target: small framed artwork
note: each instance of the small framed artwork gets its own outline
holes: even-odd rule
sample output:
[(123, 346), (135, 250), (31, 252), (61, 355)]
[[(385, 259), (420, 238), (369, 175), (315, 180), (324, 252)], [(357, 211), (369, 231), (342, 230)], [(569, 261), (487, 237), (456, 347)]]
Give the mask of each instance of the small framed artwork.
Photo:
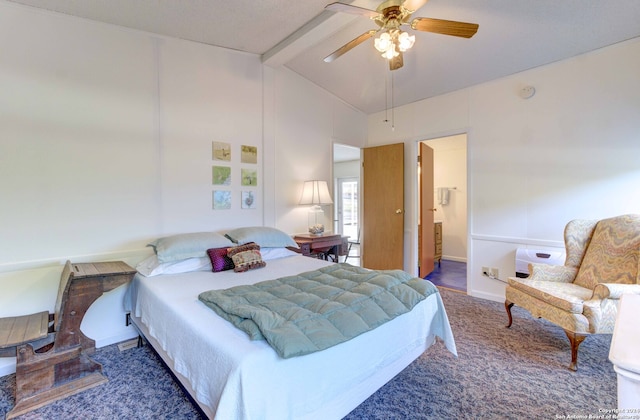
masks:
[(213, 152), (212, 153), (212, 160), (231, 161), (231, 147), (230, 143), (222, 142), (218, 142), (214, 141), (212, 145)]
[(231, 191), (217, 190), (213, 190), (213, 210), (231, 209)]
[(257, 162), (257, 147), (253, 146), (243, 145), (241, 147), (241, 163), (249, 163), (256, 164)]
[(257, 186), (257, 170), (253, 169), (248, 169), (245, 168), (241, 169), (241, 185), (244, 186)]
[(212, 175), (212, 181), (213, 185), (231, 185), (231, 167), (223, 166), (213, 166)]
[(254, 209), (256, 208), (256, 204), (255, 193), (252, 191), (242, 191), (241, 197), (242, 195), (241, 208), (244, 209)]

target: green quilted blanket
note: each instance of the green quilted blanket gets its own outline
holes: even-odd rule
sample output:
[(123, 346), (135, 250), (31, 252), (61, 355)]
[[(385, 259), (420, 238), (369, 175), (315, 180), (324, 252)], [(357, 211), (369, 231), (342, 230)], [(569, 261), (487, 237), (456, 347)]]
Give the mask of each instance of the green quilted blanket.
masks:
[(324, 349), (351, 339), (411, 310), (414, 306), (438, 290), (429, 282), (412, 276), (401, 270), (374, 271), (341, 263), (292, 276), (221, 290), (213, 290), (201, 293), (198, 298), (218, 314), (248, 334), (252, 340), (265, 339), (283, 359), (303, 355)]

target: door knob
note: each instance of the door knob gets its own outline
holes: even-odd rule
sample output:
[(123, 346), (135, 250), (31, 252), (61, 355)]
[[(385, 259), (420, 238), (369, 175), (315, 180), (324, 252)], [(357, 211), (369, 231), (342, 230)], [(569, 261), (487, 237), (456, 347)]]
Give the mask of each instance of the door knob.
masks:
[(436, 212), (437, 210), (437, 208), (432, 208), (434, 209), (428, 209), (428, 211), (431, 211)]
[(402, 209), (396, 209), (395, 213), (397, 214), (401, 214), (402, 213)]

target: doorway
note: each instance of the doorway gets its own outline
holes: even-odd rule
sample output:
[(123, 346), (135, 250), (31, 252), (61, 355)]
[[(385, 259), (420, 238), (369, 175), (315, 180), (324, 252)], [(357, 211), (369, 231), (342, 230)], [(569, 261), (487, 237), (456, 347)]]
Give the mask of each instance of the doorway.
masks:
[(334, 224), (333, 231), (349, 238), (349, 258), (344, 259), (352, 264), (359, 265), (360, 250), (358, 242), (361, 224), (361, 184), (360, 180), (361, 172), (361, 148), (335, 143), (333, 147), (333, 161), (334, 215)]
[[(467, 224), (467, 134), (455, 135), (420, 141), (433, 150), (433, 191), (423, 192), (418, 188), (418, 203), (423, 199), (422, 194), (432, 194), (433, 204), (433, 220), (439, 230), (435, 235), (438, 242), (428, 249), (438, 249), (433, 272), (425, 277), (435, 283), (442, 282), (440, 285), (462, 291), (466, 291), (467, 237), (468, 239)], [(423, 259), (418, 250), (418, 260)], [(422, 228), (418, 226), (419, 237)], [(420, 186), (420, 178), (415, 184)]]
[(336, 188), (337, 192), (336, 196), (337, 218), (337, 223), (338, 227), (337, 232), (344, 236), (348, 236), (350, 241), (355, 241), (358, 239), (360, 227), (359, 220), (359, 179), (354, 177), (349, 178), (336, 178)]

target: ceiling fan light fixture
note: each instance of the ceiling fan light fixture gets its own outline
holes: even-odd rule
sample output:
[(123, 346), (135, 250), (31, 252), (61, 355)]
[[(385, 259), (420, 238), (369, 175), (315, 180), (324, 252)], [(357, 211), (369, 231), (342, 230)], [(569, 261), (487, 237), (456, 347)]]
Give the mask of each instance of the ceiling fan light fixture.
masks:
[(414, 44), (415, 40), (415, 35), (410, 35), (406, 32), (401, 32), (398, 38), (398, 49), (402, 52), (404, 52), (411, 48)]
[(415, 36), (399, 29), (404, 26), (410, 26), (412, 30), (466, 38), (472, 38), (479, 28), (479, 24), (440, 19), (421, 17), (411, 18), (413, 13), (424, 5), (428, 0), (382, 0), (381, 4), (374, 10), (356, 6), (338, 1), (327, 5), (324, 9), (334, 12), (343, 12), (368, 17), (376, 23), (380, 29), (371, 29), (350, 41), (323, 59), (329, 63), (379, 33), (379, 36), (375, 38), (374, 45), (384, 58), (388, 59), (390, 70), (396, 70), (403, 67), (403, 53), (409, 50), (414, 45)]
[(390, 47), (384, 52), (382, 53), (382, 57), (383, 57), (390, 60), (398, 56), (399, 54), (400, 53), (396, 50), (396, 46), (395, 43), (391, 43)]
[(383, 53), (390, 49), (393, 44), (391, 36), (388, 32), (384, 32), (377, 38), (375, 38), (374, 43), (375, 48), (380, 52)]
[(375, 48), (381, 53), (382, 57), (390, 60), (398, 56), (399, 52), (404, 52), (411, 48), (415, 41), (415, 35), (410, 35), (406, 32), (396, 29), (392, 29), (382, 33), (379, 37), (375, 38), (374, 43)]

